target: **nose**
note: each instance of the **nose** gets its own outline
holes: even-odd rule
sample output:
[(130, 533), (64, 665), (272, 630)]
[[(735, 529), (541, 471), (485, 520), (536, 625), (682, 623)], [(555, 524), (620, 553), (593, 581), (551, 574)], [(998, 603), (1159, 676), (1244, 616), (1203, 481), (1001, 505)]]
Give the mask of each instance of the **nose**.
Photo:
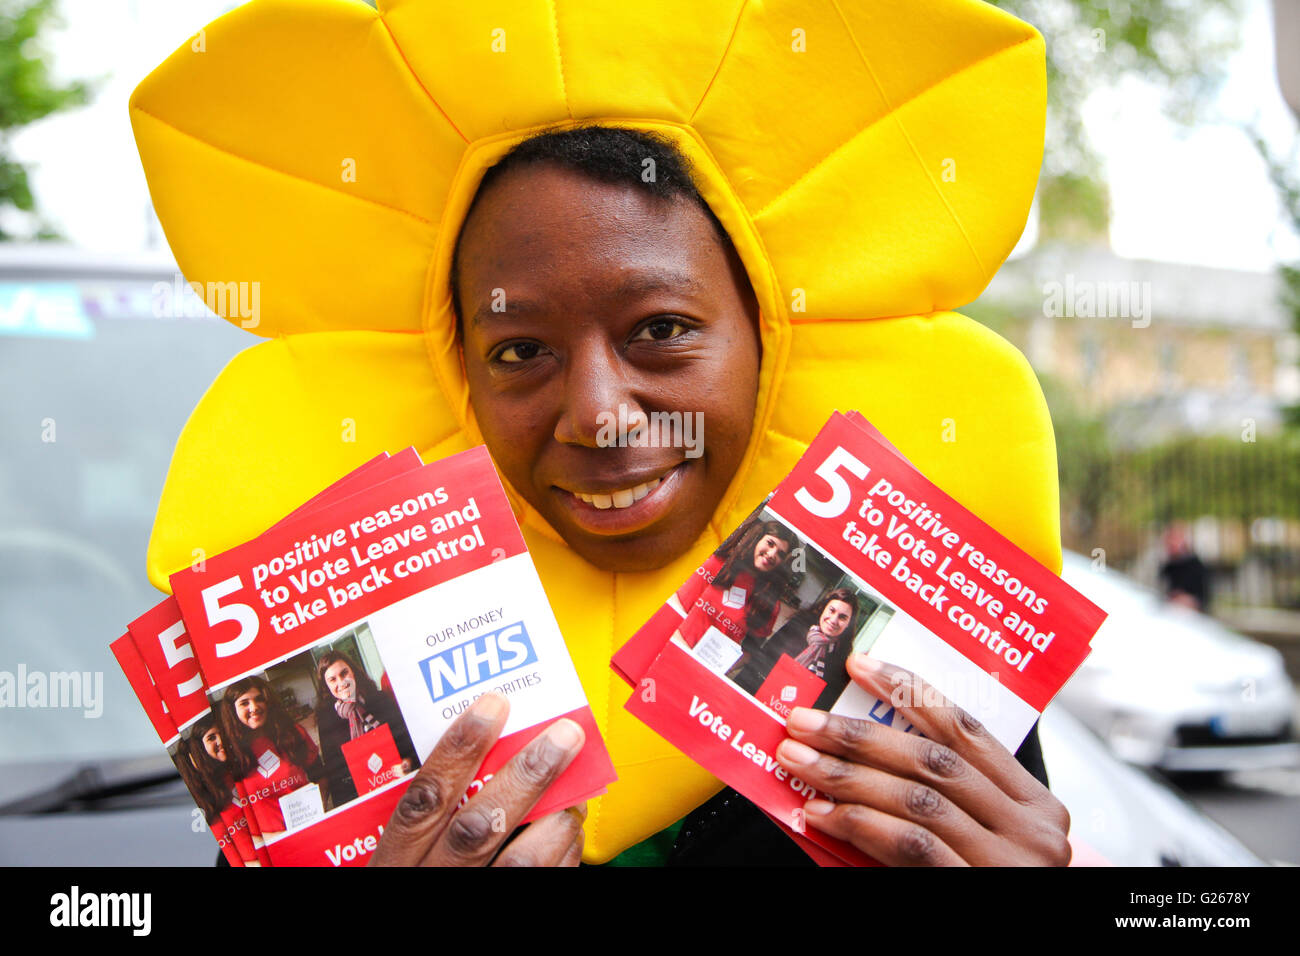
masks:
[(560, 412), (554, 430), (554, 437), (559, 443), (593, 448), (617, 446), (621, 437), (634, 433), (640, 421), (645, 421), (645, 413), (634, 397), (634, 390), (624, 361), (608, 344), (603, 342), (586, 344), (570, 354), (563, 376)]

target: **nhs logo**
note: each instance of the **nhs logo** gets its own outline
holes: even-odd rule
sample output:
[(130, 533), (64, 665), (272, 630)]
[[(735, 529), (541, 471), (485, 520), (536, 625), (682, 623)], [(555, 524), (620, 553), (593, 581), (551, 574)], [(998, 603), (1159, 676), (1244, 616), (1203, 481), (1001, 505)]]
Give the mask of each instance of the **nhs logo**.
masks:
[(537, 657), (523, 623), (519, 622), (496, 631), (479, 635), (454, 647), (421, 661), (419, 665), (432, 699), (435, 702), (514, 669), (536, 662)]

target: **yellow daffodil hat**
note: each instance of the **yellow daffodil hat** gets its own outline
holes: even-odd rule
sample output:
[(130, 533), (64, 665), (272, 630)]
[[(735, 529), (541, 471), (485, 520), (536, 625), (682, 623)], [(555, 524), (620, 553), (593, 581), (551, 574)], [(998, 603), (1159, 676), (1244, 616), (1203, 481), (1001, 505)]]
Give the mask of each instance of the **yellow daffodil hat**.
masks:
[(610, 656), (783, 477), (833, 410), (859, 409), (929, 477), (1053, 570), (1060, 566), (1056, 461), (1051, 425), (1038, 383), (1021, 354), (991, 331), (952, 311), (978, 296), (1021, 236), (1040, 168), (1045, 108), (1044, 43), (1034, 28), (978, 0), (623, 0), (380, 0), (377, 10), (359, 0), (251, 0), (194, 35), (141, 83), (130, 101), (131, 120), (157, 212), (185, 278), (218, 292), (226, 282), (259, 282), (260, 314), (250, 332), (265, 339), (232, 359), (193, 411), (174, 452), (147, 553), (149, 575), (159, 589), (201, 549), (211, 554), (254, 536), (349, 469), (378, 453), (414, 445), (428, 461), (481, 444), (460, 362), (448, 280), (453, 244), (484, 170), (518, 142), (545, 130), (600, 123), (653, 132), (670, 139), (692, 163), (700, 191), (734, 241), (760, 302), (763, 353), (756, 419), (746, 456), (704, 536), (680, 559), (657, 572), (611, 573), (586, 564), (512, 489), (508, 492), (620, 777), (588, 810), (585, 859), (602, 862), (677, 820), (719, 789), (718, 781), (622, 710), (629, 691), (608, 667)]

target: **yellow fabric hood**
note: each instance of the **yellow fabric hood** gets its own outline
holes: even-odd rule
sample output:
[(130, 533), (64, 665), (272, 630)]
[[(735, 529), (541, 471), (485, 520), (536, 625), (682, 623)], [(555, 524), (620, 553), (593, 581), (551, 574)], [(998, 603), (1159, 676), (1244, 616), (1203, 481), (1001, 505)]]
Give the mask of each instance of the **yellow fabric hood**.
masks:
[(584, 563), (512, 490), (510, 496), (621, 779), (588, 812), (586, 860), (603, 861), (671, 823), (716, 791), (718, 782), (622, 710), (628, 691), (607, 666), (611, 654), (785, 474), (832, 411), (858, 408), (931, 478), (1048, 566), (1060, 568), (1055, 453), (1051, 427), (1037, 382), (1020, 354), (996, 335), (951, 311), (979, 295), (1021, 235), (1041, 161), (1045, 99), (1044, 42), (1032, 27), (977, 0), (745, 0), (630, 3), (625, 0), (380, 0), (378, 11), (356, 0), (251, 0), (190, 39), (140, 84), (131, 100), (131, 119), (156, 209), (181, 269), (223, 315), (228, 283), (258, 282), (261, 310), (252, 332), (269, 340), (238, 355), (209, 388), (177, 442), (147, 554), (150, 579), (165, 591), (169, 573), (259, 532), (337, 476), (378, 452), (413, 445), (429, 460), (480, 444), (457, 351), (448, 282), (451, 249), (483, 171), (512, 146), (543, 129), (595, 123), (657, 131), (674, 141), (693, 164), (702, 194), (733, 238), (759, 299), (764, 350), (757, 414), (748, 452), (707, 533), (687, 555), (655, 573), (613, 574)]

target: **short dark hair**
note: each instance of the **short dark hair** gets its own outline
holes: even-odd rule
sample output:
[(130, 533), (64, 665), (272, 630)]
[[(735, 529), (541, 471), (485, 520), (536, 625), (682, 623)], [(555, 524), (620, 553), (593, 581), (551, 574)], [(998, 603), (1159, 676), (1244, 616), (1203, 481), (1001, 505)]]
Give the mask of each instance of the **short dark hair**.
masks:
[[(602, 183), (628, 186), (665, 203), (683, 198), (697, 205), (709, 219), (723, 248), (729, 250), (734, 248), (730, 237), (695, 185), (689, 161), (672, 142), (661, 136), (639, 130), (601, 126), (587, 126), (543, 133), (520, 142), (486, 171), (462, 223), (461, 232), (481, 198), (491, 185), (511, 170), (541, 164), (550, 164), (579, 173)], [(461, 235), (457, 235), (450, 275), (450, 289), (458, 323), (461, 318), (458, 285)], [(648, 180), (644, 174), (648, 168), (654, 171)]]

